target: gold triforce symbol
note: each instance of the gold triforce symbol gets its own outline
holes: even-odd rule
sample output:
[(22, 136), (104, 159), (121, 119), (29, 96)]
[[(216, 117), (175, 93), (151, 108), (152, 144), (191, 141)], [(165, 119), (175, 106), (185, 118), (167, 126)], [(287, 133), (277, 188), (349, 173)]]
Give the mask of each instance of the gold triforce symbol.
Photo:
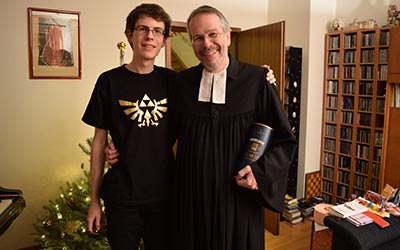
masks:
[(119, 100), (119, 104), (123, 107), (128, 107), (124, 111), (125, 114), (130, 117), (131, 120), (137, 120), (139, 128), (145, 127), (156, 126), (160, 125), (159, 124), (158, 120), (163, 118), (163, 113), (166, 113), (168, 108), (165, 106), (161, 106), (167, 104), (167, 98), (165, 98), (160, 101), (154, 100), (156, 99), (151, 100), (146, 93), (142, 99), (143, 100), (137, 100), (136, 102), (132, 102), (124, 100)]

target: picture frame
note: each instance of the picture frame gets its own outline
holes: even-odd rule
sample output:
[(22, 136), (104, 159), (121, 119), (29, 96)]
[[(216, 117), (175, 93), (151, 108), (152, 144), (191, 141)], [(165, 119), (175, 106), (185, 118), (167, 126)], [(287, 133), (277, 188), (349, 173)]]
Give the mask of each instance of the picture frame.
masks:
[(29, 66), (30, 79), (81, 79), (82, 75), (81, 68), (80, 29), (80, 12), (74, 11), (37, 8), (28, 8), (28, 12)]

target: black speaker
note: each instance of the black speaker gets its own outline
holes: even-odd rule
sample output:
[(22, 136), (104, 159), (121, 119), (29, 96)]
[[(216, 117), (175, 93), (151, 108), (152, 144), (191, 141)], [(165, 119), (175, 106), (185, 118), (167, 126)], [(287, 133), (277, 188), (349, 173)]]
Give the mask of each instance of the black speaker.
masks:
[[(302, 48), (294, 47), (287, 47), (285, 55), (285, 77), (284, 102), (284, 106), (287, 113), (290, 124), (291, 124), (292, 130), (297, 140), (297, 144), (299, 141), (300, 119), (301, 88), (301, 82), (302, 60)], [(296, 197), (297, 187), (298, 158), (298, 149), (297, 147), (293, 162), (289, 170), (287, 192), (290, 196)]]

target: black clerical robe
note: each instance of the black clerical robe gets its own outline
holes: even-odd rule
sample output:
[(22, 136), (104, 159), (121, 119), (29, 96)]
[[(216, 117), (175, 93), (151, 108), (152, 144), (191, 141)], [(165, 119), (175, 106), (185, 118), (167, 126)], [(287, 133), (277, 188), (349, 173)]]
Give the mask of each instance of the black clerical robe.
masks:
[[(264, 250), (263, 205), (278, 211), (282, 209), (286, 189), (288, 169), (292, 161), (296, 146), (296, 142), (286, 115), (274, 86), (265, 81), (266, 70), (261, 67), (240, 62), (230, 57), (230, 63), (227, 70), (226, 101), (224, 105), (198, 101), (199, 86), (203, 68), (202, 64), (179, 73), (176, 91), (177, 131), (178, 142), (174, 210), (174, 249), (191, 250)], [(251, 124), (256, 121), (267, 124), (274, 129), (274, 139), (268, 150), (256, 163), (251, 166), (259, 186), (259, 190), (250, 190), (238, 186), (233, 177), (234, 168), (239, 159), (242, 147), (245, 143), (246, 134)]]

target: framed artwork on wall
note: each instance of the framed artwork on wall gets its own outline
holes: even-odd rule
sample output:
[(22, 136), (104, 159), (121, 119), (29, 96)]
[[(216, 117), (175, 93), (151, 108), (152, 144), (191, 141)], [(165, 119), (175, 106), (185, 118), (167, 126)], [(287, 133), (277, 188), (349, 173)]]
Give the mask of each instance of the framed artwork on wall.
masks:
[(63, 10), (46, 9), (36, 8), (28, 8), (29, 67), (30, 79), (81, 79), (81, 67), (80, 30), (80, 12)]

